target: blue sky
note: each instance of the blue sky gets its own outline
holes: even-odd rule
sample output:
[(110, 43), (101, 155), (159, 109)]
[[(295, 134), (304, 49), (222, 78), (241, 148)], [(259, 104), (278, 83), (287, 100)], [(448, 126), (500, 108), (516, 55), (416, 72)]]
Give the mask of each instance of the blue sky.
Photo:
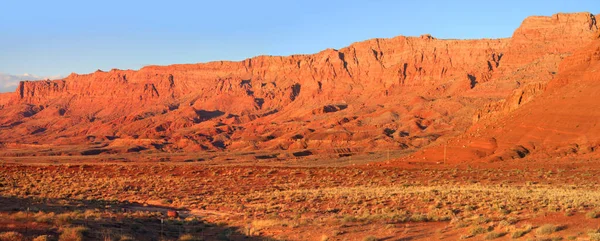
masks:
[(377, 37), (391, 37), (399, 35), (416, 36), (427, 33), (439, 38), (492, 38), (509, 37), (525, 17), (532, 15), (550, 15), (557, 12), (574, 12), (587, 11), (600, 14), (600, 5), (597, 0), (491, 1), (411, 1), (387, 0), (339, 1), (335, 0), (221, 1), (60, 1), (2, 0), (0, 7), (0, 73), (19, 75), (26, 73), (42, 76), (67, 75), (72, 72), (81, 73), (93, 72), (97, 69), (108, 70), (113, 68), (136, 69), (149, 64), (197, 63), (218, 60), (239, 60), (258, 55), (287, 55), (297, 53), (314, 53), (326, 48), (340, 48), (355, 42)]

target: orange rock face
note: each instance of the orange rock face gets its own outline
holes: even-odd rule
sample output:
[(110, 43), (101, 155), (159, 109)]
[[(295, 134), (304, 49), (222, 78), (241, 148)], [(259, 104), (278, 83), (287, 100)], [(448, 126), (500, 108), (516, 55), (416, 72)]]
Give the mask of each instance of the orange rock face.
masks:
[[(427, 36), (366, 40), (338, 50), (330, 49), (311, 55), (296, 55), (284, 57), (260, 56), (237, 62), (217, 62), (163, 66), (147, 66), (137, 71), (123, 70), (100, 71), (84, 75), (72, 74), (63, 80), (21, 82), (14, 93), (0, 95), (0, 141), (4, 146), (29, 144), (62, 145), (80, 144), (103, 145), (103, 151), (83, 154), (156, 151), (170, 152), (279, 150), (292, 152), (296, 156), (316, 154), (338, 154), (385, 149), (418, 149), (426, 146), (443, 136), (456, 136), (465, 132), (475, 122), (495, 120), (512, 112), (545, 91), (547, 83), (569, 66), (580, 67), (582, 56), (558, 68), (559, 63), (578, 49), (596, 41), (597, 28), (590, 28), (591, 14), (580, 13), (528, 18), (510, 39), (442, 40)], [(501, 141), (495, 142), (481, 146), (503, 146)], [(578, 76), (586, 76), (586, 69)]]

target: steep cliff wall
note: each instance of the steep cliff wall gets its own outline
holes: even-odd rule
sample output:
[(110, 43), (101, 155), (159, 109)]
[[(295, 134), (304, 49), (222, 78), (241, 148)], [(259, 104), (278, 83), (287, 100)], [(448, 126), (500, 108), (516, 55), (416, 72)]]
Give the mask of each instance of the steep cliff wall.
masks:
[[(581, 13), (527, 18), (511, 39), (441, 40), (429, 35), (366, 40), (338, 50), (328, 49), (312, 55), (260, 56), (237, 62), (224, 61), (196, 64), (181, 64), (166, 66), (147, 66), (137, 71), (123, 70), (99, 71), (86, 75), (72, 74), (62, 80), (22, 82), (10, 97), (0, 96), (0, 116), (0, 142), (65, 144), (92, 143), (109, 143), (114, 149), (147, 139), (162, 143), (143, 147), (169, 151), (220, 150), (286, 150), (309, 149), (313, 152), (353, 152), (386, 148), (404, 149), (424, 147), (441, 136), (461, 134), (475, 121), (514, 110), (544, 91), (547, 82), (556, 75), (558, 63), (576, 49), (590, 42), (597, 33), (589, 28), (590, 13)], [(504, 99), (509, 93), (514, 93), (505, 100), (495, 103), (499, 98)]]
[(563, 60), (577, 50), (587, 45), (597, 38), (600, 32), (597, 25), (593, 25), (592, 19), (595, 15), (588, 13), (580, 13), (570, 14), (558, 13), (550, 17), (542, 16), (536, 16), (525, 19), (522, 24), (514, 33), (507, 47), (498, 70), (494, 74), (494, 82), (482, 87), (482, 91), (492, 89), (506, 97), (499, 101), (490, 103), (485, 105), (474, 114), (474, 121), (476, 122), (482, 119), (491, 119), (495, 121), (495, 117), (507, 114), (533, 99), (544, 91), (548, 82), (556, 77), (563, 70), (559, 70), (559, 65)]
[(277, 84), (277, 89), (283, 89), (299, 84), (310, 93), (326, 93), (338, 89), (362, 88), (376, 91), (389, 90), (403, 86), (416, 87), (430, 87), (454, 79), (465, 82), (465, 86), (471, 85), (469, 76), (486, 78), (496, 67), (508, 40), (440, 40), (426, 35), (419, 38), (411, 37), (398, 37), (390, 39), (375, 39), (357, 43), (339, 50), (329, 49), (313, 55), (299, 55), (284, 57), (261, 56), (238, 62), (215, 62), (203, 64), (191, 64), (164, 66), (147, 66), (138, 71), (128, 71), (114, 70), (107, 72), (100, 71), (86, 75), (73, 74), (63, 80), (38, 82), (23, 82), (18, 89), (20, 102), (37, 103), (67, 96), (74, 96), (79, 99), (86, 98), (109, 98), (121, 99), (125, 97), (141, 100), (158, 99), (174, 99), (190, 94), (219, 95), (225, 93), (244, 95), (247, 89), (259, 94), (262, 87), (267, 88), (271, 82)]
[(546, 55), (550, 55), (568, 53), (572, 53), (574, 49), (581, 48), (594, 37), (594, 33), (597, 32), (597, 25), (592, 25), (592, 17), (595, 15), (588, 13), (578, 13), (570, 14), (561, 13), (555, 14), (550, 17), (542, 16), (535, 16), (526, 18), (518, 29), (514, 33), (507, 51), (506, 60), (501, 64), (508, 69), (514, 69), (531, 63), (541, 58)]

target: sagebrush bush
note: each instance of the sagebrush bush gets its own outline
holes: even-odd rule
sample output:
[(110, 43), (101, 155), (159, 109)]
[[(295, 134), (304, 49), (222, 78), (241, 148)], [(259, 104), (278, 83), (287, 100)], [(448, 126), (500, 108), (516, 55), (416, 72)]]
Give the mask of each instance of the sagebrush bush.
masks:
[(541, 226), (536, 230), (537, 235), (538, 234), (541, 235), (547, 235), (558, 231), (562, 229), (560, 226), (558, 226), (551, 224), (545, 224)]

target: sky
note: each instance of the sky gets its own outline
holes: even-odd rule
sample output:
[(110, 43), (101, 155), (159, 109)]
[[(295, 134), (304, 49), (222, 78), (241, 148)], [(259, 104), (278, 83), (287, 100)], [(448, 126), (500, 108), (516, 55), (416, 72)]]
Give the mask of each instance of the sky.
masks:
[(416, 36), (427, 33), (439, 38), (456, 38), (461, 39), (510, 37), (525, 17), (533, 15), (551, 15), (558, 12), (584, 12), (600, 13), (600, 4), (595, 0), (554, 0), (458, 1), (344, 0), (319, 0), (189, 1), (138, 1), (134, 0), (74, 1), (56, 1), (2, 0), (0, 4), (0, 92), (13, 91), (16, 79), (39, 78), (54, 78), (72, 73), (88, 73), (96, 70), (125, 69), (138, 69), (146, 65), (165, 65), (179, 63), (195, 63), (222, 60), (240, 60), (259, 55), (282, 55), (315, 53), (327, 48), (341, 48), (355, 42), (377, 37)]

